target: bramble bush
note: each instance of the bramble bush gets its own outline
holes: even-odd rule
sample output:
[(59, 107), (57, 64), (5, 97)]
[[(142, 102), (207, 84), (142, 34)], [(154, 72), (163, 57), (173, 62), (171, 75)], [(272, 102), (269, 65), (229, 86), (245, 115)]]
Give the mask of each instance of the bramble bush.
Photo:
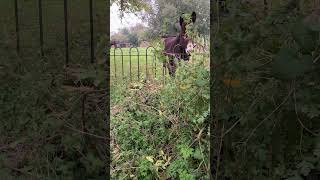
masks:
[[(218, 179), (228, 178), (235, 179), (275, 179), (298, 180), (311, 175), (320, 170), (320, 160), (319, 151), (320, 141), (319, 136), (320, 130), (319, 117), (320, 113), (319, 104), (320, 97), (319, 92), (319, 34), (320, 30), (318, 22), (307, 21), (310, 14), (310, 9), (306, 3), (299, 9), (291, 4), (284, 3), (265, 12), (261, 11), (262, 7), (243, 4), (230, 8), (230, 16), (219, 19), (221, 23), (214, 38), (215, 49), (213, 53), (216, 65), (215, 85), (212, 92), (217, 101), (214, 111), (216, 116), (215, 123), (219, 124), (214, 131), (214, 136), (222, 138), (223, 153), (219, 154), (219, 148), (214, 152), (223, 158), (222, 164), (215, 169), (219, 174)], [(241, 82), (239, 87), (226, 86), (221, 82), (223, 78), (235, 79)], [(217, 137), (214, 142), (221, 142)]]
[(112, 147), (113, 151), (112, 155), (112, 175), (114, 179), (134, 177), (140, 179), (168, 178), (179, 179), (208, 179), (208, 139), (207, 120), (209, 113), (209, 70), (205, 68), (204, 63), (206, 59), (200, 58), (195, 60), (193, 64), (182, 62), (177, 70), (176, 77), (172, 79), (167, 78), (164, 86), (157, 81), (150, 81), (134, 83), (126, 82), (123, 84), (113, 84), (111, 90), (111, 113)]

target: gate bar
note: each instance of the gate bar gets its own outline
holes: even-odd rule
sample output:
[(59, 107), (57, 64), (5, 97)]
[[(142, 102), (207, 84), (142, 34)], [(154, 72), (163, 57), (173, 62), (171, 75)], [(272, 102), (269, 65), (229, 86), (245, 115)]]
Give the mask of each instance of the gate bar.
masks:
[(91, 63), (94, 63), (95, 62), (94, 49), (94, 39), (93, 35), (94, 37), (93, 26), (93, 1), (91, 0), (89, 0), (89, 5), (90, 9), (89, 7), (90, 11), (89, 9), (90, 13), (89, 11), (90, 15), (90, 38), (91, 54)]
[(40, 42), (41, 54), (42, 58), (44, 56), (44, 52), (43, 45), (44, 44), (43, 37), (43, 21), (42, 14), (43, 16), (42, 11), (42, 0), (38, 0), (39, 16), (39, 22), (40, 38)]
[(16, 0), (14, 2), (15, 10), (15, 14), (16, 30), (16, 49), (19, 54), (20, 51), (20, 43), (19, 28), (19, 21), (18, 6), (18, 1)]
[(68, 38), (69, 40), (68, 33), (68, 5), (67, 0), (64, 0), (64, 15), (65, 31), (65, 58), (66, 66), (68, 66), (69, 62), (69, 43)]

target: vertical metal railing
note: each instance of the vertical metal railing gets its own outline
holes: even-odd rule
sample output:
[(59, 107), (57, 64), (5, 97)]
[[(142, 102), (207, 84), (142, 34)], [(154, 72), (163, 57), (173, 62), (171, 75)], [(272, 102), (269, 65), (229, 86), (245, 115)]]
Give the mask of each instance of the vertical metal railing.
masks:
[(91, 55), (91, 63), (94, 63), (95, 61), (94, 48), (95, 50), (94, 45), (94, 34), (93, 30), (94, 32), (93, 27), (93, 1), (91, 0), (89, 0), (89, 8), (90, 24), (90, 41), (91, 51), (90, 49)]
[(18, 0), (15, 0), (14, 3), (15, 11), (14, 15), (15, 13), (15, 18), (16, 34), (16, 49), (19, 54), (20, 50), (20, 42), (19, 27), (19, 19), (18, 4)]
[(64, 17), (65, 33), (64, 31), (65, 35), (65, 63), (67, 67), (69, 64), (69, 39), (68, 32), (69, 34), (68, 29), (68, 3), (67, 1), (69, 0), (64, 0)]
[[(114, 58), (114, 69), (115, 71), (114, 76), (117, 77), (116, 73), (117, 75), (117, 67), (116, 58), (117, 54), (116, 56), (116, 50), (119, 49), (121, 53), (121, 55), (120, 55), (122, 59), (122, 63), (123, 61), (123, 52), (122, 48), (114, 48), (113, 54)], [(123, 72), (123, 67), (122, 70)]]
[[(137, 74), (138, 78), (138, 81), (140, 81), (140, 60), (139, 49), (136, 47), (132, 47), (129, 49), (130, 63), (132, 62), (131, 59), (132, 53), (132, 49), (136, 49), (137, 55), (137, 61), (138, 65), (137, 68), (138, 76)], [(130, 68), (131, 70), (131, 66), (130, 64)]]
[[(113, 67), (112, 68), (114, 72), (112, 73), (114, 78), (118, 78), (119, 69), (118, 69), (120, 61), (121, 61), (121, 72), (122, 76), (121, 76), (123, 79), (127, 77), (132, 81), (133, 77), (137, 77), (137, 80), (140, 81), (142, 77), (147, 79), (150, 78), (150, 73), (154, 75), (154, 78), (157, 78), (157, 74), (158, 68), (156, 67), (162, 63), (156, 63), (160, 60), (156, 57), (155, 51), (156, 53), (156, 49), (152, 46), (148, 46), (145, 50), (145, 54), (141, 53), (139, 48), (135, 47), (128, 48), (128, 54), (124, 54), (124, 53), (123, 49), (119, 47), (115, 47), (113, 50), (113, 54), (110, 54), (110, 57), (113, 57)], [(165, 64), (163, 64), (162, 71), (162, 78), (164, 79), (167, 74)], [(144, 77), (141, 76), (141, 71), (144, 71), (145, 73)], [(140, 68), (144, 65), (145, 67), (145, 71)], [(147, 58), (144, 60), (140, 58), (144, 58), (142, 57)], [(124, 57), (129, 57), (125, 59), (124, 58)], [(145, 62), (145, 65), (142, 63), (143, 62)], [(120, 53), (116, 53), (119, 52), (120, 50)], [(126, 66), (129, 65), (129, 67)], [(124, 68), (127, 67), (127, 69)], [(135, 52), (132, 51), (134, 50)]]
[[(64, 28), (64, 41), (65, 65), (68, 66), (70, 62), (69, 39), (69, 2), (71, 1), (65, 0), (61, 0), (63, 3), (63, 10), (64, 16), (63, 14)], [(45, 56), (44, 39), (44, 13), (43, 8), (44, 10), (43, 0), (38, 0), (38, 2), (37, 6), (38, 12), (37, 17), (38, 15), (39, 41), (40, 53), (42, 57)], [(90, 42), (90, 61), (91, 63), (95, 63), (96, 59), (95, 55), (94, 26), (94, 12), (93, 5), (94, 1), (92, 0), (88, 0), (89, 4), (89, 12), (90, 36), (89, 40)], [(21, 50), (20, 25), (20, 21), (19, 15), (20, 17), (19, 9), (21, 9), (22, 7), (19, 8), (19, 0), (14, 0), (13, 3), (14, 9), (15, 27), (16, 45), (16, 49), (17, 53), (20, 53), (22, 49)]]
[[(154, 58), (152, 60), (152, 64), (154, 64), (156, 56), (155, 57), (155, 53), (154, 55), (156, 49), (152, 46), (150, 46), (146, 48), (146, 78), (148, 78), (148, 56), (149, 58), (148, 53), (148, 51), (151, 47), (153, 50), (153, 56)], [(153, 67), (156, 68), (156, 66)], [(155, 76), (156, 78), (156, 73)], [(156, 72), (156, 69), (155, 70)]]
[(43, 20), (42, 16), (43, 18), (42, 7), (42, 0), (38, 0), (39, 17), (39, 24), (40, 40), (40, 50), (42, 58), (44, 55), (44, 51), (43, 44), (44, 46), (43, 33)]

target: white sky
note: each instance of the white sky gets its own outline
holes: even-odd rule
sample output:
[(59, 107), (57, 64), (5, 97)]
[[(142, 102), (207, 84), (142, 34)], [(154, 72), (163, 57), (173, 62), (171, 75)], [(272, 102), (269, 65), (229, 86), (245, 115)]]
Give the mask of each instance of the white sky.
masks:
[(131, 13), (125, 13), (121, 23), (119, 8), (118, 5), (114, 3), (111, 7), (110, 10), (110, 33), (113, 34), (119, 31), (119, 29), (126, 27), (131, 27), (137, 24), (137, 23), (141, 23), (147, 26), (147, 24), (142, 22), (137, 16)]

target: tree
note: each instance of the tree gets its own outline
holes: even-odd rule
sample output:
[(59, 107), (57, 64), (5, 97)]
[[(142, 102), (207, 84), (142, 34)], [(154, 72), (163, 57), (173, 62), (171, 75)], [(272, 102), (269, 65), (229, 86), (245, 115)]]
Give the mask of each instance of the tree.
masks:
[(129, 29), (128, 28), (124, 28), (119, 31), (124, 35), (126, 35), (126, 36), (130, 34)]
[(138, 46), (139, 44), (139, 39), (137, 35), (138, 34), (132, 33), (131, 32), (128, 36), (128, 41), (134, 46)]
[(184, 0), (171, 1), (169, 2), (165, 0), (155, 0), (155, 2), (153, 5), (153, 12), (145, 15), (145, 19), (146, 18), (151, 31), (150, 35), (156, 36), (163, 35), (174, 35), (180, 30), (179, 21), (179, 17), (184, 13), (190, 13), (194, 10), (197, 14), (197, 20), (196, 24), (198, 32), (203, 35), (209, 35), (210, 25), (209, 21), (210, 13), (210, 1), (206, 0), (200, 0), (196, 1)]
[(117, 33), (111, 36), (111, 38), (113, 41), (124, 42), (129, 42), (136, 46), (138, 46), (142, 40), (148, 39), (147, 36), (147, 29), (144, 25), (140, 24), (136, 24), (135, 26), (128, 28), (123, 28)]
[(113, 41), (120, 42), (127, 42), (128, 40), (128, 39), (127, 35), (125, 35), (121, 33), (117, 33), (117, 34), (111, 36), (111, 40)]
[(136, 12), (145, 11), (149, 11), (151, 8), (148, 0), (111, 0), (110, 6), (111, 4), (112, 6), (115, 2), (120, 8), (120, 17), (122, 18), (124, 13), (128, 12), (133, 13), (135, 14)]

